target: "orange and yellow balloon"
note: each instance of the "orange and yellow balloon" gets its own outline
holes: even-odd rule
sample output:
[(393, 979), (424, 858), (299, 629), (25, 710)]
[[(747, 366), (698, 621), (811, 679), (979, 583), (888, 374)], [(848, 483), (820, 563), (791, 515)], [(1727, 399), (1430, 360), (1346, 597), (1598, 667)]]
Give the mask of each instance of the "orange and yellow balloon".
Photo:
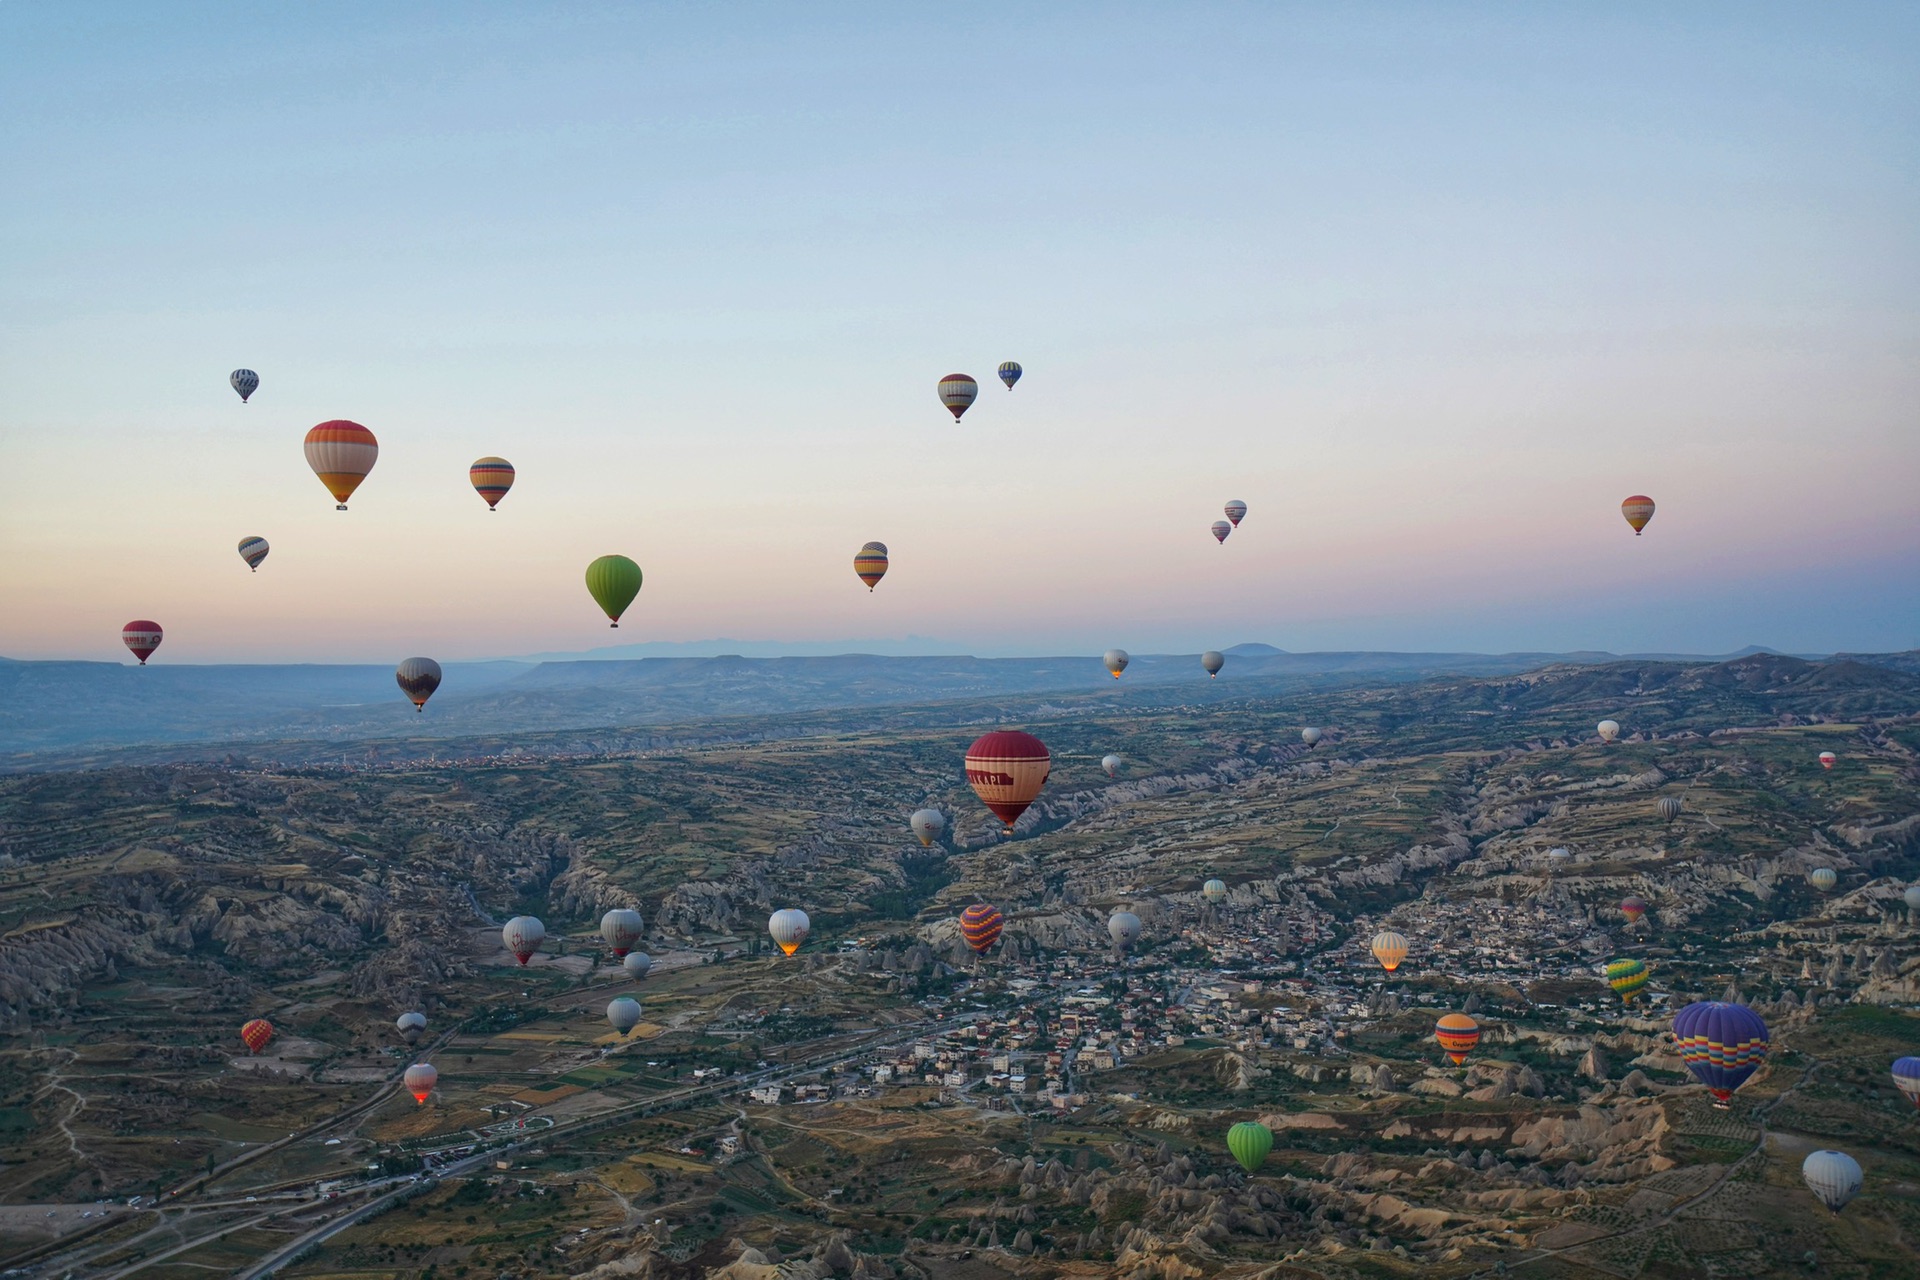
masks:
[(1640, 536), (1643, 530), (1653, 517), (1655, 510), (1655, 503), (1651, 498), (1644, 495), (1632, 495), (1621, 502), (1622, 515), (1634, 530), (1636, 536)]
[(514, 467), (504, 458), (489, 456), (476, 460), (469, 468), (470, 481), (478, 494), (486, 501), (490, 511), (497, 509), (498, 502), (504, 498), (513, 485), (516, 474)]
[(1456, 1066), (1462, 1064), (1480, 1038), (1480, 1030), (1475, 1019), (1463, 1013), (1448, 1013), (1439, 1018), (1436, 1024), (1435, 1037), (1448, 1057)]
[(1387, 972), (1394, 972), (1407, 956), (1409, 949), (1408, 940), (1398, 932), (1384, 931), (1374, 937), (1371, 944), (1371, 953)]
[(347, 420), (331, 420), (317, 425), (307, 433), (304, 443), (305, 456), (312, 470), (336, 500), (338, 510), (347, 511), (347, 501), (374, 467), (378, 456), (378, 443), (372, 432), (360, 424)]

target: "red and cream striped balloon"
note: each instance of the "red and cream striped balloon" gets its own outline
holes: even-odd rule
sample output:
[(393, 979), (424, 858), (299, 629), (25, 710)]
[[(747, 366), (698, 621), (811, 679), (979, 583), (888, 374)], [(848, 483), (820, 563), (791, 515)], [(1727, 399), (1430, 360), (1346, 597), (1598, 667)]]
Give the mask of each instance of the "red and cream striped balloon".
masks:
[(981, 903), (972, 905), (965, 909), (960, 916), (960, 928), (967, 945), (977, 953), (984, 954), (991, 948), (1002, 932), (1003, 918), (995, 908), (988, 904)]
[(305, 456), (311, 468), (336, 500), (338, 510), (347, 510), (347, 500), (371, 471), (378, 457), (378, 443), (372, 432), (360, 424), (346, 420), (331, 420), (317, 425), (307, 433), (304, 444)]
[(978, 389), (977, 382), (969, 375), (956, 372), (941, 379), (938, 386), (938, 393), (942, 404), (948, 408), (957, 423), (976, 398)]
[(122, 635), (123, 643), (138, 658), (140, 665), (145, 665), (148, 657), (159, 647), (163, 638), (163, 631), (159, 623), (148, 620), (133, 620), (124, 625)]
[(1001, 819), (1010, 835), (1015, 823), (1041, 791), (1050, 773), (1050, 754), (1044, 743), (1032, 735), (1017, 731), (996, 731), (982, 736), (972, 744), (965, 755), (965, 770), (969, 784), (986, 806)]

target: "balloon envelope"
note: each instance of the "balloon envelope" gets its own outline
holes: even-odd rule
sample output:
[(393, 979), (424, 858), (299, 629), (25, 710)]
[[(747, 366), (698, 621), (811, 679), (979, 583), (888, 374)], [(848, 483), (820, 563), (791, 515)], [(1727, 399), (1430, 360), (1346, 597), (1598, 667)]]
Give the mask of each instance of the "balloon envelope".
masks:
[(140, 665), (145, 666), (148, 657), (161, 645), (164, 633), (159, 623), (148, 620), (133, 620), (124, 625), (122, 633), (123, 644), (138, 658)]
[(250, 536), (240, 540), (238, 544), (238, 553), (251, 569), (256, 570), (268, 555), (270, 548), (266, 539), (258, 536)]
[(516, 958), (519, 964), (524, 965), (539, 948), (545, 937), (544, 927), (541, 921), (531, 916), (518, 916), (509, 920), (502, 930), (503, 943)]
[(425, 704), (442, 682), (442, 670), (436, 661), (423, 657), (412, 657), (402, 661), (396, 669), (396, 683), (414, 704), (423, 713)]
[(418, 1103), (423, 1104), (427, 1101), (437, 1082), (438, 1075), (437, 1070), (433, 1065), (426, 1063), (418, 1063), (408, 1067), (403, 1076), (404, 1085)]
[(960, 928), (967, 945), (977, 953), (984, 954), (1000, 936), (1003, 928), (1003, 919), (1000, 912), (989, 904), (978, 903), (965, 908), (960, 917)]
[(810, 919), (803, 910), (789, 908), (774, 912), (770, 918), (768, 927), (770, 935), (786, 956), (791, 956), (804, 943), (810, 932)]
[(230, 384), (245, 404), (260, 384), (259, 376), (254, 370), (242, 368), (233, 371), (230, 375)]
[(1232, 526), (1236, 528), (1247, 513), (1247, 505), (1243, 500), (1229, 500), (1225, 505), (1224, 512)]
[(889, 553), (884, 543), (872, 541), (865, 544), (853, 559), (856, 576), (872, 590), (887, 572), (889, 565)]
[(1480, 1038), (1479, 1026), (1471, 1016), (1461, 1013), (1447, 1013), (1437, 1020), (1435, 1037), (1446, 1054), (1455, 1065), (1461, 1065)]
[(1678, 817), (1684, 808), (1683, 802), (1678, 798), (1672, 797), (1661, 797), (1656, 802), (1656, 810), (1660, 817), (1670, 820)]
[(1606, 719), (1597, 724), (1597, 733), (1604, 743), (1611, 743), (1616, 739), (1620, 731), (1620, 726), (1617, 721)]
[(610, 554), (596, 558), (587, 568), (585, 578), (587, 588), (595, 601), (609, 618), (612, 626), (617, 627), (620, 618), (638, 594), (643, 582), (643, 574), (638, 564), (624, 555)]
[(942, 378), (937, 386), (940, 402), (950, 411), (957, 422), (977, 396), (978, 385), (970, 375), (955, 373)]
[(1827, 750), (1819, 753), (1818, 758), (1819, 762), (1824, 769), (1832, 769), (1837, 761), (1837, 756), (1834, 752)]
[(1621, 502), (1622, 514), (1638, 536), (1654, 515), (1655, 505), (1652, 499), (1644, 495), (1632, 495)]
[(497, 503), (504, 498), (512, 486), (516, 473), (514, 467), (504, 458), (490, 456), (477, 459), (469, 468), (470, 481), (476, 491), (487, 503), (490, 510), (497, 508)]
[(1920, 912), (1920, 883), (1908, 887), (1903, 894), (1903, 900), (1911, 912)]
[(266, 1019), (252, 1019), (243, 1024), (240, 1031), (241, 1038), (251, 1054), (256, 1055), (263, 1051), (273, 1037), (274, 1029)]
[(643, 952), (631, 951), (623, 959), (623, 966), (628, 975), (637, 980), (645, 978), (650, 971), (653, 963), (649, 955)]
[(979, 798), (1005, 825), (1010, 835), (1015, 823), (1039, 794), (1050, 774), (1050, 755), (1044, 743), (1028, 733), (1002, 730), (982, 735), (967, 750), (964, 763), (968, 782)]
[(1210, 677), (1215, 677), (1223, 669), (1225, 662), (1224, 655), (1218, 651), (1207, 651), (1201, 655), (1201, 665)]
[(1224, 900), (1228, 894), (1228, 888), (1224, 881), (1217, 878), (1210, 878), (1203, 883), (1202, 890), (1202, 895), (1206, 900), (1216, 902)]
[(642, 1020), (642, 1007), (639, 1002), (629, 997), (621, 996), (611, 1001), (606, 1008), (606, 1015), (609, 1022), (618, 1033), (624, 1037)]
[(1006, 361), (1001, 364), (997, 371), (999, 377), (1010, 391), (1023, 374), (1022, 365), (1012, 361)]
[(1404, 960), (1409, 950), (1408, 940), (1400, 933), (1393, 931), (1383, 931), (1374, 937), (1371, 944), (1371, 953), (1387, 972), (1393, 972)]
[(1118, 679), (1130, 662), (1129, 655), (1122, 649), (1115, 648), (1107, 650), (1103, 656), (1103, 663), (1114, 678)]
[(1264, 1125), (1254, 1122), (1239, 1122), (1230, 1128), (1227, 1135), (1228, 1151), (1249, 1174), (1256, 1172), (1271, 1151), (1274, 1140), (1272, 1132)]
[(1116, 946), (1122, 949), (1130, 948), (1142, 935), (1143, 925), (1138, 916), (1131, 912), (1122, 911), (1111, 914), (1108, 924), (1108, 931)]
[(600, 921), (600, 933), (615, 957), (624, 957), (640, 939), (644, 929), (643, 918), (638, 911), (628, 908), (607, 910)]
[(333, 420), (316, 425), (307, 433), (304, 443), (305, 456), (312, 470), (336, 500), (338, 510), (347, 510), (346, 502), (374, 467), (378, 456), (378, 441), (366, 427), (348, 420)]
[(1620, 902), (1620, 909), (1629, 923), (1637, 923), (1644, 917), (1649, 905), (1642, 899), (1636, 896), (1629, 896)]
[(1897, 1089), (1911, 1102), (1920, 1108), (1920, 1057), (1905, 1056), (1898, 1059), (1892, 1064), (1891, 1073)]
[(1123, 758), (1116, 754), (1110, 754), (1103, 757), (1100, 765), (1109, 777), (1116, 777), (1118, 769), (1124, 764)]
[(1681, 1057), (1689, 1072), (1723, 1103), (1760, 1067), (1768, 1053), (1769, 1033), (1760, 1017), (1745, 1005), (1708, 1001), (1692, 1003), (1675, 1014), (1671, 1031)]
[(1848, 1154), (1831, 1150), (1818, 1150), (1808, 1155), (1803, 1162), (1802, 1173), (1809, 1190), (1833, 1213), (1838, 1213), (1862, 1190), (1863, 1178), (1861, 1166)]
[(1211, 531), (1218, 543), (1224, 543), (1234, 526), (1225, 520), (1216, 520), (1211, 526)]
[(1609, 985), (1621, 998), (1623, 1003), (1629, 1003), (1651, 977), (1646, 964), (1638, 958), (1626, 957), (1608, 961), (1604, 968), (1604, 976)]
[(910, 818), (910, 827), (924, 847), (930, 847), (942, 836), (947, 824), (943, 813), (936, 809), (924, 808), (913, 813)]
[(1829, 892), (1837, 885), (1837, 875), (1831, 868), (1819, 868), (1809, 873), (1808, 880), (1814, 887), (1822, 892)]
[(1324, 737), (1321, 729), (1313, 727), (1301, 729), (1301, 738), (1304, 744), (1310, 747), (1315, 746)]
[(401, 1014), (396, 1020), (396, 1027), (409, 1044), (416, 1043), (425, 1032), (428, 1022), (425, 1014), (415, 1011)]

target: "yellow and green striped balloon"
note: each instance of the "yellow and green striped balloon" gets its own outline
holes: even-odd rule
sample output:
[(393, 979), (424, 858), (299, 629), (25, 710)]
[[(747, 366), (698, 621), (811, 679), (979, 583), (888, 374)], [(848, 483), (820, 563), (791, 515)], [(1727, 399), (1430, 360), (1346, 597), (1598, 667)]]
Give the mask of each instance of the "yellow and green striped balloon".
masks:
[(1623, 1003), (1630, 1004), (1634, 997), (1649, 980), (1650, 973), (1646, 964), (1638, 958), (1627, 957), (1611, 960), (1605, 965), (1605, 977), (1612, 989), (1621, 996)]
[(604, 555), (591, 562), (586, 571), (585, 580), (590, 593), (609, 618), (613, 627), (617, 627), (621, 616), (638, 594), (643, 582), (643, 574), (636, 562), (622, 555)]

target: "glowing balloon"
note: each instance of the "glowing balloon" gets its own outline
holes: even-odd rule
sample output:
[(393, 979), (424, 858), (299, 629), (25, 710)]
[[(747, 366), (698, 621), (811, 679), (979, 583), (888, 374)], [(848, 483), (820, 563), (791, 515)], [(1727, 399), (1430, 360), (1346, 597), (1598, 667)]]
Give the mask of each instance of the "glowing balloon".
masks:
[(245, 404), (260, 384), (259, 375), (253, 370), (242, 368), (233, 371), (230, 375), (230, 384)]
[(947, 824), (943, 813), (937, 809), (925, 808), (913, 813), (910, 818), (910, 826), (915, 836), (919, 838), (924, 847), (931, 847), (943, 834)]
[(1224, 901), (1228, 895), (1228, 888), (1224, 881), (1217, 878), (1210, 878), (1204, 882), (1201, 892), (1204, 899), (1211, 902)]
[(1124, 763), (1123, 758), (1116, 754), (1110, 754), (1102, 757), (1101, 766), (1110, 778), (1117, 777), (1117, 773)]
[(442, 670), (436, 661), (423, 657), (411, 657), (401, 662), (396, 669), (396, 683), (415, 705), (417, 710), (423, 713), (425, 704), (442, 682)]
[(1648, 909), (1648, 904), (1642, 899), (1636, 896), (1629, 896), (1621, 901), (1620, 909), (1630, 924), (1636, 924), (1640, 922)]
[(1621, 998), (1624, 1004), (1630, 1004), (1634, 997), (1650, 978), (1648, 967), (1643, 961), (1632, 957), (1610, 960), (1604, 967), (1604, 975), (1608, 984)]
[(978, 386), (971, 376), (957, 373), (948, 375), (939, 381), (938, 391), (940, 402), (951, 412), (957, 423), (977, 396)]
[(1241, 521), (1247, 513), (1247, 504), (1240, 500), (1231, 500), (1225, 504), (1224, 512), (1233, 527), (1237, 528)]
[(409, 1044), (416, 1044), (427, 1029), (428, 1021), (424, 1014), (416, 1011), (404, 1013), (396, 1019), (396, 1027)]
[(889, 566), (889, 553), (885, 544), (876, 540), (865, 543), (853, 560), (856, 576), (872, 590), (885, 575)]
[(964, 763), (968, 782), (980, 799), (1005, 825), (1008, 834), (1012, 833), (1015, 823), (1039, 794), (1050, 774), (1050, 754), (1043, 742), (1024, 732), (1003, 730), (989, 733), (976, 740), (967, 750)]
[(1760, 1017), (1745, 1005), (1709, 1001), (1692, 1003), (1679, 1011), (1673, 1019), (1672, 1032), (1679, 1054), (1691, 1074), (1722, 1104), (1764, 1063), (1769, 1047), (1769, 1032)]
[(1598, 723), (1597, 732), (1604, 743), (1612, 743), (1618, 737), (1621, 727), (1616, 720), (1606, 719)]
[(1819, 753), (1818, 758), (1819, 762), (1823, 768), (1829, 770), (1833, 768), (1837, 761), (1837, 756), (1834, 752), (1827, 750)]
[(1815, 888), (1824, 893), (1832, 890), (1837, 885), (1837, 875), (1832, 869), (1823, 867), (1816, 869), (1809, 873), (1808, 880)]
[(488, 456), (476, 460), (469, 468), (470, 481), (476, 491), (488, 504), (490, 511), (497, 509), (497, 503), (504, 498), (514, 483), (516, 473), (514, 467), (503, 458)]
[(1635, 495), (1627, 498), (1621, 504), (1622, 514), (1638, 536), (1654, 515), (1655, 505), (1652, 499), (1643, 495)]
[(1008, 361), (1000, 365), (997, 372), (999, 377), (1010, 391), (1021, 377), (1023, 372), (1021, 365), (1016, 362)]
[(590, 563), (585, 574), (586, 585), (593, 598), (609, 618), (612, 626), (617, 628), (620, 618), (642, 588), (643, 576), (640, 567), (628, 557), (610, 554), (599, 557)]
[(626, 1037), (640, 1023), (642, 1016), (642, 1007), (639, 1002), (629, 997), (621, 996), (611, 1001), (606, 1008), (606, 1015), (610, 1024), (622, 1037)]
[(257, 1055), (263, 1051), (274, 1036), (274, 1028), (266, 1019), (252, 1019), (243, 1024), (240, 1031), (241, 1039), (252, 1055)]
[(1387, 972), (1394, 972), (1405, 959), (1409, 951), (1409, 941), (1400, 933), (1393, 931), (1384, 931), (1373, 937), (1371, 945), (1371, 953)]
[(1461, 1065), (1478, 1042), (1481, 1034), (1476, 1020), (1464, 1013), (1448, 1013), (1439, 1018), (1436, 1024), (1435, 1037), (1448, 1057), (1456, 1066)]
[(1301, 739), (1306, 746), (1313, 747), (1323, 738), (1323, 731), (1315, 727), (1309, 727), (1301, 730)]
[(1255, 1122), (1240, 1122), (1230, 1127), (1226, 1139), (1229, 1152), (1248, 1174), (1255, 1173), (1270, 1153), (1274, 1142), (1273, 1133), (1265, 1126)]
[(372, 432), (359, 424), (346, 420), (331, 420), (317, 425), (306, 434), (304, 445), (305, 456), (311, 468), (337, 502), (337, 510), (347, 511), (347, 501), (374, 467), (378, 456), (378, 443)]
[(624, 957), (640, 939), (644, 930), (643, 918), (638, 911), (628, 908), (607, 910), (600, 921), (600, 933), (615, 957)]
[(438, 1077), (437, 1069), (433, 1065), (426, 1063), (417, 1063), (408, 1067), (403, 1075), (403, 1084), (419, 1104), (425, 1104), (436, 1086)]
[(1107, 650), (1103, 656), (1103, 663), (1115, 680), (1119, 678), (1130, 662), (1129, 655), (1123, 650), (1116, 648)]
[(810, 920), (804, 911), (792, 908), (778, 910), (770, 917), (768, 929), (772, 938), (787, 956), (792, 956), (805, 941), (810, 932)]
[(1108, 924), (1108, 932), (1116, 946), (1122, 950), (1130, 948), (1142, 936), (1143, 924), (1138, 916), (1130, 912), (1121, 911), (1111, 915)]
[(623, 966), (628, 975), (637, 980), (645, 978), (650, 971), (653, 963), (649, 955), (643, 952), (631, 951), (623, 958)]
[(1207, 651), (1201, 655), (1201, 665), (1210, 677), (1215, 677), (1223, 669), (1225, 662), (1224, 655), (1218, 651)]
[(1860, 1193), (1863, 1185), (1863, 1172), (1857, 1161), (1845, 1153), (1822, 1149), (1809, 1154), (1803, 1162), (1802, 1172), (1804, 1181), (1815, 1197), (1833, 1213), (1837, 1214)]
[(1223, 543), (1233, 529), (1233, 525), (1225, 520), (1217, 520), (1211, 524), (1211, 531), (1218, 543)]
[(1905, 1056), (1893, 1062), (1891, 1070), (1892, 1077), (1897, 1089), (1911, 1102), (1920, 1108), (1920, 1057)]
[(537, 952), (545, 936), (544, 924), (533, 916), (515, 916), (502, 929), (503, 944), (513, 954), (520, 965), (525, 965), (533, 954)]
[(148, 658), (161, 644), (164, 633), (159, 623), (148, 620), (135, 620), (127, 623), (123, 628), (122, 635), (123, 643), (138, 659), (140, 665), (144, 666)]
[(970, 906), (962, 912), (959, 922), (963, 937), (969, 947), (977, 953), (983, 954), (989, 950), (1001, 934), (1003, 927), (1003, 919), (1000, 912), (989, 904), (979, 903)]
[(254, 572), (268, 555), (270, 548), (266, 539), (258, 536), (250, 536), (240, 540), (238, 544), (238, 553)]

